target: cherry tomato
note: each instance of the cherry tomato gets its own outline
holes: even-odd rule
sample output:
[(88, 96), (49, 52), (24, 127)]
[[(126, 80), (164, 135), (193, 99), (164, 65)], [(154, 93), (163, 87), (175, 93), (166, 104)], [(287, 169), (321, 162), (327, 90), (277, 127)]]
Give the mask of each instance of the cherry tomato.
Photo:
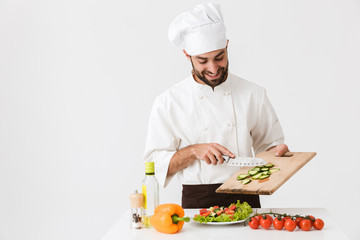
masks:
[(307, 219), (305, 219), (301, 221), (300, 224), (300, 228), (305, 231), (310, 231), (310, 230), (312, 226), (311, 220)]
[(313, 222), (315, 219), (315, 217), (311, 215), (308, 215), (308, 216)]
[(269, 229), (271, 226), (271, 220), (268, 218), (264, 219), (263, 217), (260, 221), (260, 225), (265, 229)]
[(311, 215), (308, 215), (309, 219), (310, 218), (312, 225), (312, 227), (315, 220), (315, 217)]
[(291, 219), (292, 218), (288, 216), (283, 218), (285, 222), (287, 219)]
[(256, 215), (255, 218), (257, 218), (260, 223), (260, 221), (263, 217), (261, 216), (263, 215)]
[(270, 219), (271, 223), (273, 223), (273, 219), (272, 216), (268, 215), (265, 216)]
[(294, 221), (291, 219), (287, 219), (284, 224), (285, 229), (289, 231), (293, 231), (296, 227), (296, 225), (295, 221)]
[(280, 219), (276, 218), (273, 220), (273, 225), (275, 229), (280, 230), (282, 230), (284, 226), (284, 219), (278, 220)]
[(250, 223), (249, 221), (249, 226), (253, 229), (258, 229), (259, 225), (259, 221), (256, 217), (252, 217)]
[(295, 222), (298, 228), (299, 227), (300, 229), (300, 222), (305, 218), (299, 217), (298, 216), (295, 220)]
[(324, 223), (322, 219), (319, 218), (315, 220), (313, 224), (314, 228), (318, 230), (320, 230), (324, 227)]

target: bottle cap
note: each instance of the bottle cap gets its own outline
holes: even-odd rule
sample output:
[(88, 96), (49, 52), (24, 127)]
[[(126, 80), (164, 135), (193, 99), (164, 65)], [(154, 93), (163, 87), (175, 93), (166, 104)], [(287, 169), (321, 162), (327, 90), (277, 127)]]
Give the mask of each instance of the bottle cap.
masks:
[(148, 174), (154, 174), (155, 170), (154, 172), (154, 162), (145, 162), (145, 173)]
[(141, 208), (143, 205), (144, 195), (140, 193), (136, 192), (138, 191), (136, 189), (135, 193), (130, 194), (130, 202), (131, 208)]

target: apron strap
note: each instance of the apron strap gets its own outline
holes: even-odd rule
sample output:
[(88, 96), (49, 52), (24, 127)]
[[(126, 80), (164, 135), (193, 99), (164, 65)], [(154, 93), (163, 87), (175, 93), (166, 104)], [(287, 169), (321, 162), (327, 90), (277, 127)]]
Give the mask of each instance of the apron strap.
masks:
[(236, 203), (239, 199), (241, 203), (246, 201), (252, 208), (261, 208), (259, 195), (239, 194), (234, 194), (216, 193), (215, 191), (221, 184), (211, 184), (189, 185), (183, 185), (182, 194), (182, 208), (208, 208), (215, 205), (228, 207), (232, 203)]

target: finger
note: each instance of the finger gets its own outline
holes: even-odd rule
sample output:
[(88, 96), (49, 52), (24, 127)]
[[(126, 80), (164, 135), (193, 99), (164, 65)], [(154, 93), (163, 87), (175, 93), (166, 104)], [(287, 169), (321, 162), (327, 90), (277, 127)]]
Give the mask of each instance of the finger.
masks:
[(236, 157), (235, 156), (233, 153), (223, 146), (219, 144), (217, 144), (217, 143), (213, 145), (224, 155), (230, 156), (232, 158)]
[(285, 144), (281, 144), (277, 146), (277, 148), (276, 146), (277, 150), (275, 154), (277, 157), (282, 156), (287, 152), (289, 151), (287, 145)]
[(212, 152), (215, 156), (217, 160), (218, 163), (221, 164), (224, 162), (224, 159), (221, 153), (221, 152), (216, 149), (212, 150)]
[(204, 156), (203, 159), (209, 166), (211, 163), (210, 159), (206, 156)]
[(216, 158), (215, 159), (215, 154), (214, 156), (211, 152), (207, 154), (209, 155), (206, 156), (208, 156), (210, 160), (213, 165), (217, 165), (217, 161), (218, 162)]

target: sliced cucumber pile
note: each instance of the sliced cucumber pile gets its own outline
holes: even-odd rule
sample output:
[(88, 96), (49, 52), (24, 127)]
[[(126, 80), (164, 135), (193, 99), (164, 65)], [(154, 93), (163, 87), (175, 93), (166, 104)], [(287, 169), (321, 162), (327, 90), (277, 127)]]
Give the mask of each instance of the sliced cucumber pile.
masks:
[(273, 168), (274, 166), (275, 165), (270, 163), (262, 166), (260, 166), (255, 167), (247, 172), (249, 173), (247, 174), (242, 174), (238, 175), (237, 180), (242, 180), (241, 183), (245, 185), (251, 182), (251, 179), (258, 180), (269, 178), (272, 173), (277, 171), (281, 169), (279, 168)]

